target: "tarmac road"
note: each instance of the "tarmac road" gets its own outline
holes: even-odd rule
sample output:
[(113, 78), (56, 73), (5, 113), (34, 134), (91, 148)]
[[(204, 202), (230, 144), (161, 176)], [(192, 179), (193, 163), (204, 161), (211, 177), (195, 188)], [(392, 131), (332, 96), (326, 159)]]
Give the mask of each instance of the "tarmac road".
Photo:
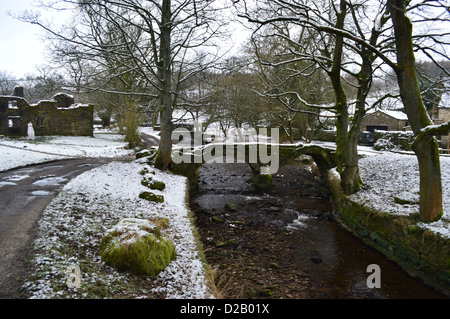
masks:
[(37, 224), (43, 210), (49, 203), (71, 179), (86, 171), (117, 159), (71, 159), (29, 166), (0, 173), (0, 299), (15, 299), (24, 297), (20, 291), (21, 282), (26, 274), (26, 263), (32, 248), (32, 243), (36, 234)]
[[(132, 160), (134, 156), (122, 158), (111, 158), (77, 159), (63, 160), (13, 169), (0, 173), (0, 299), (17, 299), (26, 297), (20, 289), (26, 274), (26, 264), (29, 260), (33, 242), (36, 236), (37, 224), (43, 210), (70, 180), (84, 172), (115, 160)], [(159, 145), (159, 139), (147, 134), (141, 134), (144, 143), (144, 147), (148, 148)]]

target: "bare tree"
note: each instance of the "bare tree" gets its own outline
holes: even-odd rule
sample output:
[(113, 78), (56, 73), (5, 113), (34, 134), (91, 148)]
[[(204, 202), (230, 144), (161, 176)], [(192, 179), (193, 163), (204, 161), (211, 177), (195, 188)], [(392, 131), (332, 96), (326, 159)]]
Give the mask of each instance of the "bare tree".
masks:
[[(363, 19), (358, 15), (369, 7), (363, 2), (354, 3), (343, 0), (338, 2), (330, 1), (318, 1), (312, 2), (307, 0), (293, 1), (279, 1), (264, 2), (265, 7), (258, 2), (256, 12), (241, 14), (249, 21), (259, 25), (257, 31), (261, 30), (263, 26), (270, 25), (274, 29), (269, 34), (288, 44), (284, 48), (285, 54), (281, 52), (275, 56), (278, 60), (265, 61), (265, 64), (275, 67), (283, 66), (291, 70), (291, 77), (307, 77), (317, 73), (317, 67), (327, 74), (334, 96), (334, 105), (326, 106), (322, 103), (311, 103), (305, 96), (305, 92), (299, 88), (288, 91), (282, 90), (276, 94), (284, 98), (295, 97), (304, 108), (316, 109), (325, 109), (335, 114), (338, 171), (341, 175), (341, 184), (344, 190), (350, 195), (361, 187), (358, 165), (357, 143), (362, 119), (367, 110), (367, 99), (372, 81), (372, 75), (380, 62), (375, 62), (378, 56), (372, 51), (361, 45), (358, 41), (366, 43), (370, 46), (377, 47), (377, 52), (382, 52), (384, 46), (379, 44), (379, 35), (384, 31), (385, 17), (376, 21), (379, 25), (375, 28), (374, 23)], [(355, 78), (356, 94), (355, 102), (351, 105), (346, 88), (346, 75)], [(298, 107), (294, 108), (288, 103), (284, 104), (293, 111), (304, 113), (315, 113), (310, 110), (305, 110)], [(381, 16), (382, 7), (371, 8), (372, 11)], [(349, 109), (352, 105), (355, 110), (350, 118)]]
[[(339, 1), (339, 6), (333, 1), (322, 3), (301, 0), (283, 1), (271, 1), (278, 6), (277, 15), (270, 15), (263, 17), (254, 17), (247, 13), (241, 15), (250, 21), (261, 25), (277, 22), (292, 22), (318, 31), (322, 35), (318, 38), (331, 39), (323, 52), (333, 55), (324, 54), (316, 59), (317, 63), (328, 66), (328, 72), (336, 97), (335, 109), (336, 113), (338, 170), (341, 174), (342, 185), (348, 192), (356, 189), (350, 186), (359, 184), (355, 182), (356, 161), (351, 160), (356, 151), (352, 138), (347, 136), (348, 118), (348, 101), (342, 85), (342, 79), (340, 75), (342, 71), (353, 73), (357, 76), (360, 87), (358, 93), (355, 128), (365, 111), (362, 107), (362, 99), (367, 92), (368, 85), (374, 72), (371, 64), (377, 58), (396, 72), (402, 100), (416, 138), (412, 145), (419, 161), (421, 185), (420, 198), (420, 218), (425, 221), (437, 220), (442, 215), (442, 194), (439, 159), (437, 144), (433, 135), (448, 132), (449, 123), (434, 127), (423, 104), (415, 70), (415, 50), (419, 51), (439, 65), (437, 57), (448, 59), (445, 50), (450, 43), (448, 39), (450, 33), (442, 26), (448, 22), (448, 7), (440, 1), (429, 1), (413, 2), (398, 0), (379, 1), (377, 10), (364, 10), (375, 1)], [(351, 71), (342, 61), (344, 48), (350, 49), (354, 52), (358, 52), (362, 62), (358, 72)], [(373, 21), (373, 28), (367, 32), (362, 27), (361, 21)], [(318, 6), (332, 8), (331, 15), (319, 14)], [(413, 24), (417, 26), (423, 23), (428, 28), (424, 31), (417, 27), (417, 32), (413, 34)], [(439, 29), (430, 29), (430, 22), (439, 22)], [(411, 21), (407, 16), (407, 12), (415, 18)], [(357, 131), (352, 128), (349, 132), (351, 136)], [(350, 174), (345, 174), (348, 167)]]
[(0, 71), (0, 94), (2, 95), (6, 95), (12, 93), (13, 90), (15, 85), (16, 85), (16, 81), (13, 79), (13, 75), (11, 73), (4, 71)]
[[(387, 0), (388, 7), (394, 30), (397, 61), (393, 68), (397, 76), (402, 100), (412, 129), (416, 136), (412, 146), (419, 162), (420, 178), (420, 211), (421, 219), (425, 221), (433, 221), (438, 219), (443, 215), (442, 200), (442, 187), (438, 146), (434, 135), (450, 132), (450, 122), (440, 126), (434, 127), (424, 105), (417, 78), (414, 49), (413, 25), (406, 14), (408, 1), (398, 0)], [(433, 19), (443, 22), (449, 22), (448, 8), (443, 7), (440, 15)], [(430, 47), (423, 47), (423, 52), (432, 57), (428, 52), (441, 53)], [(423, 6), (440, 6), (439, 2), (424, 1)], [(429, 35), (434, 41), (437, 36), (441, 44), (446, 43), (442, 41), (442, 34), (438, 35)]]
[(75, 0), (65, 0), (55, 3), (54, 8), (68, 7), (79, 12), (74, 24), (59, 31), (39, 20), (36, 16), (23, 16), (22, 20), (40, 25), (54, 37), (70, 44), (76, 54), (80, 54), (83, 58), (94, 63), (105, 76), (104, 83), (94, 89), (107, 92), (112, 78), (122, 78), (124, 74), (138, 82), (145, 82), (146, 92), (135, 92), (114, 90), (115, 93), (131, 96), (144, 96), (157, 101), (161, 127), (161, 137), (157, 165), (164, 169), (168, 168), (171, 161), (172, 110), (177, 103), (180, 85), (193, 76), (197, 71), (190, 62), (195, 50), (206, 47), (218, 35), (221, 27), (220, 18), (216, 13), (220, 8), (217, 1), (177, 0), (144, 1), (140, 0), (125, 0), (121, 1), (107, 0), (81, 1)]

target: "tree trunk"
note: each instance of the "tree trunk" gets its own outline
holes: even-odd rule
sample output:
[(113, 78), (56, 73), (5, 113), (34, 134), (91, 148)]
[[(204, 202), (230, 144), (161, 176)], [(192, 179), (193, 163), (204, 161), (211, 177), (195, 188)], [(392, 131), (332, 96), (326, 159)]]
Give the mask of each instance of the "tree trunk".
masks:
[(155, 164), (162, 169), (167, 169), (171, 161), (172, 142), (171, 137), (173, 128), (172, 125), (172, 120), (173, 104), (172, 93), (171, 50), (171, 31), (172, 27), (171, 22), (171, 0), (163, 0), (162, 9), (162, 18), (160, 51), (161, 51), (160, 56), (162, 60), (161, 67), (162, 67), (161, 74), (162, 78), (160, 79), (162, 91), (161, 93), (161, 110), (160, 115), (161, 135), (158, 158)]
[(359, 135), (359, 130), (355, 131), (353, 127), (348, 134), (345, 156), (345, 162), (344, 168), (341, 174), (341, 185), (343, 189), (346, 194), (352, 194), (358, 191), (361, 187), (362, 182), (359, 174), (358, 155), (357, 147)]
[[(348, 133), (348, 138), (346, 148), (345, 166), (341, 178), (341, 183), (344, 190), (347, 194), (352, 194), (360, 190), (362, 183), (359, 173), (358, 156), (358, 150), (357, 150), (359, 135), (362, 122), (366, 112), (365, 108), (366, 100), (371, 85), (372, 67), (372, 53), (368, 50), (362, 47), (360, 53), (362, 60), (362, 64), (361, 69), (358, 75), (358, 88), (355, 108), (355, 112), (350, 130)], [(377, 34), (373, 32), (371, 42), (376, 42)]]
[[(404, 0), (388, 0), (388, 5), (394, 29), (396, 46), (397, 62), (396, 72), (402, 100), (412, 129), (416, 136), (422, 128), (432, 124), (422, 100), (415, 69), (415, 59), (413, 50), (412, 31), (412, 24), (405, 14)], [(437, 141), (432, 135), (420, 141), (413, 149), (418, 159), (420, 174), (420, 220), (429, 222), (437, 220), (443, 215), (442, 200), (442, 190), (440, 164)]]
[[(347, 175), (343, 174), (345, 164), (347, 160), (348, 126), (349, 120), (347, 98), (345, 91), (342, 85), (341, 76), (341, 71), (343, 48), (344, 39), (342, 35), (337, 34), (336, 36), (333, 59), (333, 65), (331, 70), (328, 74), (335, 94), (336, 102), (335, 107), (337, 114), (335, 125), (336, 125), (336, 154), (337, 170), (341, 175), (341, 184), (345, 190)], [(340, 13), (337, 14), (336, 28), (341, 29), (343, 28), (346, 14), (346, 4), (344, 0), (341, 0), (340, 5)]]

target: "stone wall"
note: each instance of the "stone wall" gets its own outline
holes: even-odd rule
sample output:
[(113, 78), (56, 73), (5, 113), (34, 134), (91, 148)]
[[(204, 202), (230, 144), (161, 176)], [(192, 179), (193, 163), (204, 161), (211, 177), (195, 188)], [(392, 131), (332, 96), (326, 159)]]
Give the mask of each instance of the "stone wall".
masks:
[(374, 133), (374, 149), (381, 151), (411, 151), (411, 145), (414, 135), (412, 131), (380, 131), (376, 130)]
[[(22, 135), (26, 135), (26, 124), (25, 127), (25, 134), (22, 134), (21, 111), (23, 108), (29, 105), (27, 101), (20, 97), (4, 96), (0, 96), (0, 135), (8, 135), (13, 134)], [(14, 128), (10, 128), (10, 121), (12, 122)]]
[(408, 273), (414, 277), (419, 278), (442, 293), (450, 297), (450, 239), (419, 226), (418, 216), (397, 216), (370, 209), (349, 199), (342, 190), (339, 177), (329, 171), (328, 180), (332, 192), (335, 209), (335, 218), (338, 223), (353, 234), (361, 239), (366, 244), (374, 248), (401, 267)]
[[(449, 121), (450, 121), (450, 108), (439, 108), (439, 117), (441, 121), (441, 123), (436, 123), (439, 124), (445, 123)], [(440, 137), (441, 143), (441, 148), (446, 149), (449, 147), (450, 143), (450, 134), (448, 134)]]

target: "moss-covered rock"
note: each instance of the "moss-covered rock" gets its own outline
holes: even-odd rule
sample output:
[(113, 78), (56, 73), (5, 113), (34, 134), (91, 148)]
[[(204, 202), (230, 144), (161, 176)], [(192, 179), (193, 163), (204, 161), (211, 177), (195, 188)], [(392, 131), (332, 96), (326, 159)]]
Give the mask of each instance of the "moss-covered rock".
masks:
[(164, 182), (160, 181), (157, 181), (153, 180), (153, 178), (149, 176), (146, 176), (142, 179), (141, 184), (144, 186), (148, 187), (148, 188), (161, 191), (165, 189), (166, 186)]
[(136, 158), (137, 159), (147, 157), (152, 155), (152, 152), (150, 150), (144, 149), (145, 150), (140, 151), (135, 154)]
[(224, 206), (224, 208), (228, 211), (236, 211), (238, 210), (237, 205), (230, 203), (226, 203)]
[(100, 253), (102, 260), (111, 266), (123, 271), (128, 271), (137, 275), (142, 275), (155, 276), (164, 269), (165, 269), (170, 262), (176, 258), (174, 243), (167, 237), (163, 235), (162, 229), (166, 223), (156, 223), (143, 219), (126, 218), (122, 220), (106, 233), (100, 244)]
[(146, 200), (155, 202), (160, 203), (164, 202), (164, 196), (162, 195), (157, 195), (151, 192), (148, 192), (144, 191), (139, 194), (139, 198)]
[(158, 152), (158, 149), (154, 148), (150, 149), (145, 149), (140, 151), (135, 154), (137, 160), (138, 159), (143, 159), (140, 161), (143, 161), (147, 163), (152, 165), (155, 163)]
[(254, 185), (257, 189), (265, 190), (269, 190), (272, 189), (273, 186), (272, 181), (272, 176), (269, 174), (259, 174), (255, 176), (255, 180)]

